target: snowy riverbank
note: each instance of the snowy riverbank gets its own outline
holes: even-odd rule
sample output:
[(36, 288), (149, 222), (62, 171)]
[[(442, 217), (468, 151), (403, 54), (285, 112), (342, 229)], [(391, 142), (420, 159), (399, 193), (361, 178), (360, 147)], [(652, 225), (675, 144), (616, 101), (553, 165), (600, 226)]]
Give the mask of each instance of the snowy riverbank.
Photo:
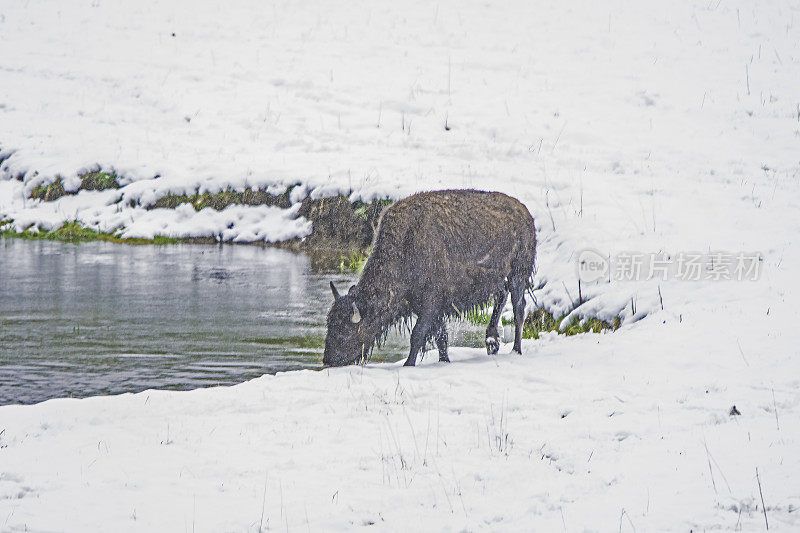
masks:
[[(231, 212), (145, 210), (159, 196), (251, 187), (280, 191), (300, 182), (292, 196), (352, 193), (352, 199), (398, 198), (423, 188), (472, 187), (500, 190), (522, 199), (538, 222), (537, 303), (559, 314), (573, 310), (577, 316), (622, 317), (623, 327), (613, 334), (526, 340), (523, 356), (487, 357), (481, 350), (454, 349), (455, 363), (407, 369), (384, 365), (270, 375), (234, 387), (71, 400), (0, 408), (0, 530), (166, 530), (351, 529), (372, 524), (388, 530), (678, 530), (799, 528), (800, 338), (797, 321), (800, 214), (800, 11), (793, 5), (740, 2), (665, 4), (522, 2), (500, 8), (479, 3), (319, 4), (96, 2), (32, 2), (3, 7), (0, 23), (0, 79), (0, 220), (46, 228), (74, 219), (104, 231), (162, 233), (224, 230), (231, 240), (276, 240), (304, 234), (309, 224), (278, 208), (236, 206)], [(77, 188), (80, 173), (99, 168), (117, 172), (120, 190), (82, 192), (49, 203), (27, 198), (34, 187), (60, 177), (68, 190)], [(589, 247), (622, 268), (577, 289), (577, 257)], [(625, 260), (666, 260), (664, 275), (647, 261), (638, 275)], [(680, 273), (680, 260), (698, 258), (700, 270)], [(738, 277), (736, 258), (754, 259)]]

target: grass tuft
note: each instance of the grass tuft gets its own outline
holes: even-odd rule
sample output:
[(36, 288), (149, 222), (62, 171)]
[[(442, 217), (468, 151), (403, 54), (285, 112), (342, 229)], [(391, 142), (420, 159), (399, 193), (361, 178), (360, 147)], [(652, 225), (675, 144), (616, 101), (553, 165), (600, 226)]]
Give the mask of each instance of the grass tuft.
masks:
[(540, 307), (526, 316), (523, 329), (523, 338), (529, 338), (538, 339), (541, 332), (554, 332), (568, 336), (584, 333), (598, 333), (605, 330), (612, 331), (618, 329), (620, 325), (620, 321), (619, 317), (615, 318), (614, 322), (610, 323), (596, 318), (589, 318), (582, 322), (578, 317), (574, 317), (563, 330), (559, 330), (559, 325), (566, 315), (556, 318), (548, 311)]
[(111, 189), (116, 189), (120, 188), (116, 174), (112, 172), (108, 173), (97, 171), (82, 176), (81, 178), (82, 182), (79, 190), (95, 190), (99, 191)]
[(277, 206), (284, 209), (291, 207), (290, 194), (294, 186), (290, 186), (282, 193), (276, 196), (262, 189), (255, 190), (248, 188), (241, 192), (228, 189), (214, 193), (206, 192), (201, 194), (197, 193), (193, 195), (181, 195), (169, 194), (160, 198), (146, 209), (166, 208), (173, 209), (182, 204), (189, 203), (198, 211), (208, 207), (220, 211), (231, 205), (258, 205)]
[(76, 221), (66, 223), (59, 228), (46, 233), (44, 238), (57, 241), (71, 243), (88, 242), (98, 240), (100, 234), (93, 230), (82, 226)]
[(467, 322), (476, 326), (488, 326), (490, 321), (493, 308), (493, 305), (488, 305), (484, 307), (472, 309), (466, 311), (460, 316)]
[(63, 184), (60, 178), (58, 178), (53, 182), (46, 185), (41, 185), (37, 186), (31, 191), (30, 198), (35, 199), (39, 199), (45, 201), (53, 201), (67, 194), (64, 189)]
[[(110, 189), (117, 189), (120, 187), (115, 172), (108, 173), (100, 171), (96, 171), (81, 176), (81, 184), (78, 190), (93, 190), (100, 191)], [(56, 200), (66, 195), (76, 194), (65, 190), (61, 178), (56, 178), (56, 180), (46, 185), (40, 185), (35, 187), (30, 194), (30, 199), (37, 199), (48, 202)]]
[[(523, 338), (528, 338), (538, 339), (541, 332), (554, 332), (568, 336), (589, 332), (596, 333), (603, 331), (613, 331), (619, 328), (621, 320), (617, 317), (612, 324), (596, 318), (589, 318), (582, 322), (578, 317), (574, 317), (563, 330), (559, 330), (558, 326), (566, 315), (556, 318), (547, 310), (540, 308), (526, 316), (523, 327)], [(462, 318), (474, 326), (488, 326), (491, 316), (492, 306), (488, 305), (481, 308), (474, 309), (463, 313)], [(513, 320), (501, 317), (501, 321), (504, 326), (513, 325)]]
[(363, 271), (365, 265), (370, 253), (369, 249), (365, 250), (357, 250), (346, 253), (341, 253), (339, 269), (341, 273), (352, 273), (360, 275)]

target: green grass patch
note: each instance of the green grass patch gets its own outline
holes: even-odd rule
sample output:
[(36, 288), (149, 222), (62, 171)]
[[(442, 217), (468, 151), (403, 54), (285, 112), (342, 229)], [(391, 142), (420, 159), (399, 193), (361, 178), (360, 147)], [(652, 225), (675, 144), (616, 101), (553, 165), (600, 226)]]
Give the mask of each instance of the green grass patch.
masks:
[(5, 237), (32, 240), (47, 240), (77, 244), (85, 242), (100, 241), (127, 244), (172, 244), (181, 242), (180, 239), (158, 236), (152, 239), (122, 238), (110, 233), (99, 232), (83, 226), (77, 221), (68, 222), (54, 230), (37, 232), (29, 230), (17, 232), (9, 228), (3, 229), (4, 225), (11, 221), (0, 222), (0, 236)]
[[(473, 325), (478, 326), (488, 326), (490, 321), (494, 305), (492, 301), (490, 303), (482, 307), (469, 310), (461, 314), (460, 318)], [(509, 319), (502, 316), (500, 318), (500, 322), (503, 326), (511, 324), (513, 325), (513, 319)]]
[[(620, 324), (620, 319), (616, 318), (614, 322), (610, 323), (594, 318), (589, 318), (582, 323), (578, 317), (574, 317), (563, 330), (559, 330), (558, 326), (566, 315), (555, 317), (545, 309), (540, 308), (526, 316), (523, 327), (523, 338), (528, 338), (538, 339), (541, 332), (554, 332), (568, 336), (589, 332), (598, 333), (602, 331), (612, 331), (618, 329)], [(460, 316), (463, 320), (475, 326), (486, 327), (490, 322), (493, 305), (486, 306), (465, 312)], [(513, 321), (501, 316), (501, 321), (504, 326), (513, 325)]]
[(486, 307), (469, 310), (460, 315), (462, 319), (471, 324), (477, 326), (488, 326), (490, 321), (493, 308), (493, 306), (486, 306)]
[(59, 228), (48, 232), (45, 238), (56, 241), (73, 243), (88, 242), (100, 239), (101, 234), (91, 229), (84, 227), (77, 222), (68, 222)]
[(64, 189), (63, 184), (60, 178), (58, 178), (53, 182), (46, 185), (40, 185), (35, 187), (30, 194), (30, 198), (35, 199), (39, 199), (45, 201), (53, 201), (67, 194)]
[(360, 275), (363, 271), (365, 265), (370, 253), (369, 249), (365, 250), (357, 250), (346, 253), (341, 253), (340, 258), (339, 270), (343, 273), (352, 273)]
[(581, 333), (598, 333), (602, 331), (613, 331), (619, 328), (620, 324), (619, 317), (615, 318), (614, 323), (609, 323), (596, 318), (589, 318), (582, 323), (578, 317), (574, 317), (563, 330), (559, 330), (558, 326), (562, 321), (566, 315), (556, 318), (547, 310), (540, 308), (526, 316), (523, 328), (523, 338), (529, 338), (538, 339), (541, 332), (554, 332), (569, 336)]
[(79, 190), (95, 190), (99, 191), (111, 189), (116, 189), (120, 188), (116, 174), (112, 172), (110, 173), (98, 171), (81, 176), (82, 183)]

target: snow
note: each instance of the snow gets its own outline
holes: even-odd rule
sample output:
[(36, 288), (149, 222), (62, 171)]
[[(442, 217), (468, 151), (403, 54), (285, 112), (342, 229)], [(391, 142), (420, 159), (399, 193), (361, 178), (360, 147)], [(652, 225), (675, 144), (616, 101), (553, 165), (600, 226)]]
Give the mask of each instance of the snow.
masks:
[[(581, 286), (584, 303), (571, 312), (578, 317), (624, 318), (619, 332), (525, 341), (522, 356), (454, 347), (450, 365), (439, 364), (431, 353), (416, 370), (385, 364), (268, 376), (233, 387), (181, 392), (162, 391), (0, 408), (0, 530), (178, 529), (241, 530), (276, 529), (349, 530), (372, 523), (386, 530), (707, 530), (799, 529), (800, 335), (797, 330), (800, 199), (800, 8), (793, 4), (736, 2), (515, 2), (499, 7), (477, 2), (328, 3), (31, 1), (3, 6), (0, 26), (0, 220), (13, 219), (13, 227), (50, 229), (70, 220), (127, 236), (219, 235), (232, 240), (280, 240), (309, 233), (309, 222), (278, 208), (233, 206), (223, 211), (144, 209), (164, 195), (266, 186), (279, 193), (295, 183), (290, 200), (344, 193), (364, 200), (444, 187), (474, 187), (505, 191), (526, 203), (538, 223), (536, 303), (560, 315), (572, 310), (578, 298), (576, 258), (588, 247), (616, 259), (623, 253), (757, 253), (759, 272), (755, 281), (599, 280)], [(59, 177), (73, 191), (80, 173), (99, 169), (118, 173), (121, 190), (84, 192), (47, 203), (25, 198), (33, 187)]]
[[(350, 530), (372, 522), (387, 530), (618, 530), (683, 529), (759, 529), (764, 526), (754, 469), (758, 468), (771, 529), (792, 531), (797, 528), (798, 413), (798, 375), (773, 370), (793, 363), (780, 342), (741, 337), (742, 358), (732, 337), (721, 346), (688, 322), (669, 317), (666, 324), (648, 319), (618, 333), (567, 338), (551, 336), (525, 344), (525, 356), (504, 353), (491, 360), (480, 350), (453, 348), (451, 365), (437, 363), (433, 352), (413, 371), (391, 364), (278, 374), (231, 387), (179, 393), (155, 391), (104, 398), (51, 400), (35, 406), (3, 406), (3, 473), (0, 479), (0, 507), (6, 528), (93, 530), (112, 524), (119, 530), (257, 530), (260, 525), (273, 529)], [(719, 319), (691, 318), (704, 327), (720, 327)], [(772, 321), (765, 317), (749, 329), (758, 331)], [(733, 418), (727, 413), (734, 403), (743, 415)], [(738, 328), (743, 313), (734, 313)]]

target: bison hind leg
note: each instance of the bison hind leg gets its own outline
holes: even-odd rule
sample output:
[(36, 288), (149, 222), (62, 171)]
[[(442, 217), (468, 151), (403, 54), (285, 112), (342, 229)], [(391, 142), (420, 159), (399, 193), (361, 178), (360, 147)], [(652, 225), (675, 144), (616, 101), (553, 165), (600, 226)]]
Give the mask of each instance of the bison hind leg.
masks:
[(496, 295), (493, 310), (486, 332), (485, 342), (488, 355), (494, 355), (498, 353), (500, 345), (500, 342), (498, 330), (498, 324), (500, 319), (500, 315), (504, 306), (509, 293), (506, 291)]
[(512, 280), (511, 293), (512, 306), (514, 311), (515, 333), (515, 337), (513, 351), (521, 355), (522, 353), (521, 345), (524, 321), (525, 299), (524, 295), (527, 284), (527, 279), (521, 277)]

